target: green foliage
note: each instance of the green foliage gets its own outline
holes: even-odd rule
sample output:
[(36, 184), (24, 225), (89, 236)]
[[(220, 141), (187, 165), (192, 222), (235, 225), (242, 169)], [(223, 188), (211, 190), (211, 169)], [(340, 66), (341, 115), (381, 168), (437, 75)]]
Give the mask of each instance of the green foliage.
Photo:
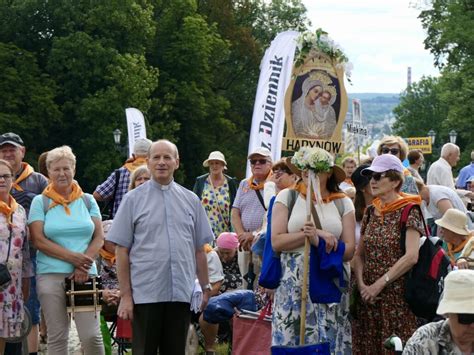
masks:
[(423, 77), (420, 81), (410, 86), (401, 96), (400, 103), (393, 111), (397, 119), (393, 127), (395, 133), (403, 137), (414, 137), (427, 136), (427, 133), (431, 128), (437, 132), (441, 132), (442, 123), (448, 113), (448, 108), (441, 100), (440, 94), (439, 79), (428, 77)]
[(427, 32), (427, 37), (424, 42), (426, 48), (430, 50), (435, 56), (435, 64), (440, 67), (446, 65), (460, 67), (467, 60), (472, 60), (474, 55), (474, 2), (465, 0), (432, 0), (430, 9), (422, 11), (419, 16), (423, 26)]
[(201, 163), (212, 150), (221, 150), (226, 156), (231, 174), (243, 177), (255, 93), (259, 72), (259, 65), (265, 49), (278, 32), (289, 29), (307, 29), (306, 10), (300, 0), (278, 0), (270, 2), (261, 0), (183, 0), (165, 1), (161, 0), (85, 1), (61, 1), (11, 0), (0, 2), (0, 130), (17, 132), (23, 137), (32, 156), (62, 144), (70, 144), (78, 158), (77, 178), (85, 190), (90, 191), (116, 168), (122, 164), (123, 158), (113, 147), (112, 130), (119, 128), (126, 134), (125, 107), (136, 107), (145, 114), (148, 136), (153, 139), (167, 138), (177, 143), (182, 163), (176, 179), (190, 187), (195, 177), (204, 172)]
[(47, 75), (41, 72), (32, 53), (11, 44), (0, 43), (0, 132), (19, 131), (25, 141), (37, 141), (35, 149), (28, 149), (30, 163), (36, 166), (35, 159), (47, 146), (46, 141), (57, 127), (60, 122), (61, 113), (54, 101), (57, 88), (53, 80)]
[(474, 142), (472, 133), (474, 124), (474, 6), (472, 2), (461, 0), (448, 1), (444, 0), (432, 0), (430, 8), (421, 12), (419, 17), (426, 32), (425, 47), (435, 55), (435, 64), (442, 69), (440, 77), (436, 79), (432, 78), (423, 78), (420, 82), (415, 84), (403, 95), (400, 105), (394, 111), (398, 119), (395, 128), (397, 132), (406, 136), (420, 134), (430, 129), (434, 129), (437, 133), (437, 145), (449, 141), (449, 131), (453, 129), (457, 131), (458, 135), (457, 143), (461, 147), (462, 157), (458, 167), (465, 165), (469, 160), (470, 153), (474, 148)]

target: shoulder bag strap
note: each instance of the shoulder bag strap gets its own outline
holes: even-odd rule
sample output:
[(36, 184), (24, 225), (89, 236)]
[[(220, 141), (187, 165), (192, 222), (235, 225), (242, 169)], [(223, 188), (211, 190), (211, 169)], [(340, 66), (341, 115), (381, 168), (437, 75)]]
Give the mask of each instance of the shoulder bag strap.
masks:
[(412, 209), (417, 209), (420, 213), (422, 221), (426, 236), (429, 237), (428, 227), (427, 227), (422, 214), (421, 208), (418, 204), (411, 203), (404, 207), (400, 220), (400, 236), (401, 234), (400, 243), (401, 249), (403, 253), (403, 255), (406, 251), (406, 229), (407, 231), (406, 225), (409, 215)]
[[(8, 246), (7, 257), (5, 263), (6, 264), (8, 262), (10, 254), (11, 245), (11, 241), (13, 232), (13, 228), (10, 224), (8, 228), (9, 230)], [(13, 217), (14, 213), (13, 212), (11, 217), (13, 222)]]
[(267, 207), (266, 209), (263, 198), (261, 194), (260, 190), (255, 190), (255, 191), (260, 202), (265, 211), (267, 211)]
[(344, 206), (343, 199), (336, 199), (335, 198), (334, 203), (342, 220), (344, 213), (345, 209)]

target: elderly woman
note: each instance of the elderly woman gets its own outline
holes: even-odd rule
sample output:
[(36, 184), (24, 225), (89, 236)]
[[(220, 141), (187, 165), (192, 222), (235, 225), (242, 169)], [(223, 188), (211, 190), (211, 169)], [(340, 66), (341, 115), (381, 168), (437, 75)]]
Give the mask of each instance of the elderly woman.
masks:
[[(401, 137), (397, 136), (385, 136), (380, 142), (377, 151), (378, 155), (386, 154), (390, 154), (396, 156), (402, 162), (406, 159), (408, 152), (408, 146), (406, 142)], [(403, 184), (400, 190), (401, 192), (411, 194), (419, 194), (416, 185), (415, 180), (408, 169), (404, 168), (403, 170), (404, 178)]]
[[(48, 354), (66, 354), (68, 350), (69, 320), (66, 308), (65, 281), (66, 277), (79, 283), (85, 282), (89, 277), (98, 275), (94, 261), (103, 243), (103, 232), (100, 212), (97, 204), (92, 196), (84, 194), (74, 178), (76, 159), (70, 147), (63, 146), (49, 151), (46, 160), (50, 183), (43, 193), (34, 198), (30, 211), (29, 222), (33, 243), (38, 250), (37, 257), (37, 282), (38, 294), (45, 317), (48, 330)], [(83, 349), (86, 354), (105, 354), (99, 326), (99, 316), (93, 312), (77, 312), (75, 316), (76, 325)]]
[[(321, 222), (322, 229), (316, 229), (314, 222), (306, 222), (306, 199), (311, 197), (306, 195), (306, 188), (301, 183), (297, 188), (297, 193), (287, 189), (280, 192), (276, 198), (272, 216), (272, 246), (275, 251), (281, 252), (282, 279), (275, 293), (272, 326), (272, 345), (298, 345), (301, 302), (303, 266), (303, 255), (305, 239), (309, 238), (312, 245), (318, 246), (320, 241), (324, 239), (327, 253), (336, 250), (339, 241), (344, 243), (345, 249), (340, 262), (344, 262), (346, 270), (354, 252), (354, 231), (355, 227), (354, 208), (350, 199), (339, 191), (338, 185), (345, 179), (346, 175), (340, 167), (334, 165), (332, 156), (327, 152), (319, 148), (303, 148), (287, 163), (294, 172), (302, 175), (303, 182), (307, 184), (310, 168), (316, 174), (319, 184), (315, 189), (319, 191), (315, 210)], [(307, 304), (305, 344), (330, 342), (331, 352), (346, 354), (351, 354), (351, 330), (348, 317), (349, 309), (349, 296), (347, 291), (343, 291), (339, 304), (311, 303), (308, 298)], [(290, 198), (295, 195), (296, 199), (290, 211)]]
[(363, 301), (358, 308), (356, 318), (353, 322), (353, 350), (355, 354), (381, 354), (385, 352), (383, 344), (384, 340), (392, 334), (396, 334), (405, 342), (417, 327), (416, 318), (409, 308), (404, 299), (404, 274), (415, 265), (418, 259), (419, 239), (424, 231), (421, 213), (416, 209), (411, 209), (406, 225), (406, 250), (403, 254), (400, 244), (400, 219), (405, 206), (412, 203), (421, 204), (421, 198), (417, 196), (400, 193), (400, 189), (403, 183), (403, 167), (398, 157), (391, 154), (384, 154), (375, 158), (371, 166), (363, 170), (363, 174), (370, 176), (370, 186), (374, 197), (373, 208), (366, 209), (361, 228), (361, 238), (353, 262), (353, 266), (358, 288)]
[(14, 172), (10, 164), (4, 160), (0, 160), (0, 263), (3, 268), (1, 275), (10, 275), (10, 280), (1, 280), (0, 289), (0, 354), (3, 354), (5, 349), (5, 338), (16, 337), (20, 336), (24, 314), (24, 300), (28, 297), (29, 277), (33, 277), (33, 271), (30, 259), (27, 235), (26, 213), (24, 208), (18, 204), (10, 194)]
[(429, 354), (433, 355), (450, 354), (474, 354), (474, 305), (473, 298), (474, 276), (474, 270), (457, 270), (449, 273), (445, 279), (444, 288), (444, 293), (437, 310), (438, 314), (443, 315), (447, 318), (436, 322), (429, 323), (417, 329), (416, 331), (406, 344), (403, 353), (407, 355)]
[(216, 251), (223, 266), (224, 280), (219, 291), (222, 293), (233, 290), (240, 289), (242, 285), (242, 276), (238, 265), (237, 252), (239, 245), (237, 234), (230, 232), (223, 232), (217, 239), (215, 251)]
[(147, 181), (151, 178), (150, 172), (147, 166), (141, 166), (132, 172), (132, 173), (130, 177), (130, 184), (128, 190), (129, 191), (130, 191), (141, 185)]
[(468, 219), (465, 213), (455, 209), (451, 208), (446, 211), (441, 219), (437, 219), (435, 222), (440, 228), (440, 233), (438, 233), (443, 239), (443, 247), (446, 251), (452, 263), (455, 264), (457, 260), (461, 255), (471, 235), (471, 231), (467, 227), (467, 223)]
[(233, 178), (223, 173), (227, 168), (227, 164), (224, 155), (218, 151), (212, 151), (207, 159), (203, 162), (203, 166), (209, 169), (209, 173), (197, 177), (193, 190), (200, 199), (208, 217), (211, 226), (215, 236), (217, 236), (224, 232), (231, 232), (231, 207), (235, 198), (238, 186), (238, 182)]

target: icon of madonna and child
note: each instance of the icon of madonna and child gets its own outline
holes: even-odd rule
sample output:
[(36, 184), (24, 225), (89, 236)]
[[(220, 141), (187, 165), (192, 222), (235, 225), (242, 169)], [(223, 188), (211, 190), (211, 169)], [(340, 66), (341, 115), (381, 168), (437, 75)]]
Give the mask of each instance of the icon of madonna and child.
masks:
[(338, 120), (338, 115), (340, 110), (339, 85), (337, 78), (331, 76), (324, 71), (314, 70), (296, 78), (295, 84), (292, 95), (291, 114), (294, 134), (298, 137), (312, 139), (331, 139), (336, 128)]

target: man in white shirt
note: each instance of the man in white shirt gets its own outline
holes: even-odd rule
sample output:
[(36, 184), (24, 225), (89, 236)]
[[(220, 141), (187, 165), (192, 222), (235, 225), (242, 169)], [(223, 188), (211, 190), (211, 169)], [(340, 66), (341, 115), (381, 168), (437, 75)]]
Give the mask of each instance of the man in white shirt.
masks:
[(433, 163), (429, 169), (427, 176), (427, 185), (440, 185), (455, 189), (455, 185), (452, 171), (452, 167), (456, 166), (460, 158), (460, 148), (456, 145), (452, 143), (447, 143), (443, 145), (441, 152), (441, 157), (437, 161)]

